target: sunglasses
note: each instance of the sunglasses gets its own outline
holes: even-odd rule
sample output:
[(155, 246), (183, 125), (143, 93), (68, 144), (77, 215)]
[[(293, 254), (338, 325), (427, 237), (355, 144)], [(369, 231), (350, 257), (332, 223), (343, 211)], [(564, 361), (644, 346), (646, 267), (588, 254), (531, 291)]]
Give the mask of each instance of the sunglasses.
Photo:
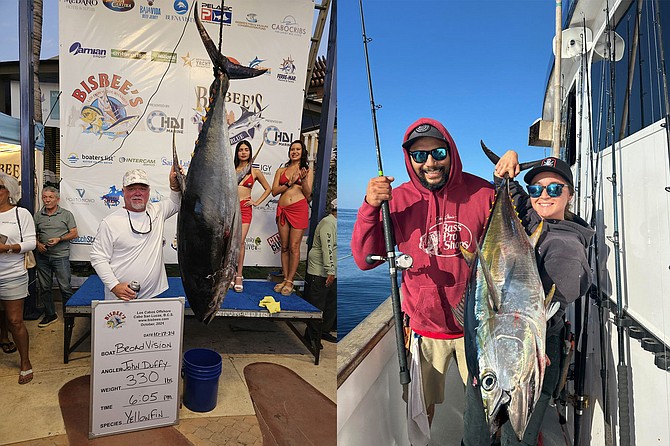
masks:
[(139, 235), (144, 235), (149, 234), (152, 230), (152, 222), (151, 218), (148, 213), (148, 212), (144, 211), (149, 219), (149, 223), (150, 223), (148, 231), (144, 232), (139, 231), (134, 228), (130, 217), (129, 210), (128, 212), (127, 210), (130, 227), (132, 232)]
[(429, 153), (435, 161), (441, 161), (445, 159), (449, 153), (449, 149), (445, 147), (440, 147), (430, 150), (432, 151), (408, 151), (409, 154), (415, 162), (420, 164), (427, 162)]
[(556, 183), (551, 183), (546, 186), (537, 185), (537, 184), (527, 186), (528, 193), (530, 197), (535, 198), (539, 198), (542, 194), (542, 192), (546, 187), (547, 193), (550, 197), (558, 197), (562, 195), (564, 184)]

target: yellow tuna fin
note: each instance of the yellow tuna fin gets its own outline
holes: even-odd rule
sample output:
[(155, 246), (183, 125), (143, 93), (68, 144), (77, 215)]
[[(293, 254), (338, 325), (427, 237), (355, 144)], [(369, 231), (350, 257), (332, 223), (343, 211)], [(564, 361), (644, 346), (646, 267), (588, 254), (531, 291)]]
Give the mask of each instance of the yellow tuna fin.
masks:
[(530, 236), (530, 241), (532, 247), (535, 248), (541, 235), (544, 224), (544, 220), (542, 220), (535, 230)]
[(461, 243), (459, 246), (461, 253), (463, 256), (468, 266), (471, 267), (474, 263), (477, 257), (477, 253), (468, 251)]
[(555, 292), (556, 286), (554, 285), (552, 285), (552, 287), (546, 297), (544, 304), (545, 308), (548, 308), (553, 298)]

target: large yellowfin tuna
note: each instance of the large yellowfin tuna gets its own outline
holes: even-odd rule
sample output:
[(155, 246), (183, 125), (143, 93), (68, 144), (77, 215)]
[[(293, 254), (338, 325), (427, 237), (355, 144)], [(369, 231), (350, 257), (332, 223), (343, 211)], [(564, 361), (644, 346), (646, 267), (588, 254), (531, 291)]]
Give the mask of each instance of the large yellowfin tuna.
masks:
[[(195, 4), (195, 21), (201, 37), (214, 66), (215, 78), (210, 87), (209, 104), (202, 128), (198, 137), (186, 179), (178, 178), (182, 186), (183, 196), (177, 222), (178, 257), (185, 294), (197, 319), (208, 323), (214, 316), (225, 296), (236, 271), (241, 239), (240, 207), (238, 198), (236, 177), (226, 118), (225, 101), (230, 79), (243, 79), (258, 76), (266, 71), (236, 65), (219, 52), (198, 17), (198, 4)], [(174, 150), (173, 155), (175, 165), (179, 163)]]
[[(474, 254), (460, 248), (472, 267), (471, 278), (466, 292), (464, 322), (469, 366), (478, 370), (476, 377), (479, 384), (486, 418), (493, 435), (503, 418), (501, 409), (505, 408), (512, 426), (518, 438), (522, 438), (535, 405), (540, 396), (546, 364), (545, 347), (546, 322), (549, 316), (547, 306), (551, 301), (553, 290), (546, 298), (536, 263), (535, 247), (542, 230), (542, 223), (529, 239), (515, 211), (509, 192), (508, 180), (504, 179), (498, 190), (484, 237)], [(476, 351), (476, 358), (471, 357)]]

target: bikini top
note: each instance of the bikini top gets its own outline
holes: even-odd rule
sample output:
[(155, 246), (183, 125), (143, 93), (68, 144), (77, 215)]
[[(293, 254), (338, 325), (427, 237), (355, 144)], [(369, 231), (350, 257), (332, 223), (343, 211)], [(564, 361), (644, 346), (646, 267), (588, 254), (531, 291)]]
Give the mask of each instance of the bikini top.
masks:
[(240, 183), (239, 186), (246, 187), (251, 189), (253, 187), (254, 179), (253, 175), (250, 173), (243, 182)]
[[(286, 170), (281, 174), (281, 175), (279, 179), (279, 185), (288, 185), (289, 181), (285, 174)], [(302, 180), (300, 177), (292, 184), (302, 185)]]

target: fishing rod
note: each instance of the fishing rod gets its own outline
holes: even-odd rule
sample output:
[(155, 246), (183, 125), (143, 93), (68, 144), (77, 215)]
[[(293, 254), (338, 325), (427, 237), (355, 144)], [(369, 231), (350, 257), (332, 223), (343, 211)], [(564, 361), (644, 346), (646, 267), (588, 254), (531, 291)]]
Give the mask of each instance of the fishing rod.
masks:
[[(401, 310), (399, 287), (397, 281), (397, 270), (395, 248), (395, 241), (390, 213), (389, 203), (385, 200), (381, 204), (382, 221), (386, 251), (386, 256), (384, 260), (388, 262), (391, 285), (391, 295), (396, 339), (396, 343), (400, 372), (400, 384), (407, 385), (411, 380), (407, 363), (407, 357), (405, 349), (403, 321)], [(380, 177), (384, 176), (382, 165), (381, 153), (377, 126), (376, 111), (378, 107), (374, 100), (367, 45), (370, 40), (366, 35), (362, 1), (359, 0), (361, 22), (369, 93), (378, 168), (378, 173)], [(376, 261), (370, 255), (367, 260)]]
[(615, 83), (615, 59), (616, 43), (612, 41), (614, 32), (610, 20), (609, 1), (606, 1), (606, 31), (607, 35), (606, 42), (608, 52), (610, 76), (609, 108), (608, 131), (611, 137), (611, 164), (612, 170), (611, 177), (608, 178), (612, 185), (613, 229), (613, 235), (607, 238), (613, 243), (613, 250), (615, 266), (615, 280), (617, 309), (614, 323), (617, 327), (618, 353), (617, 376), (619, 425), (619, 446), (630, 446), (630, 427), (628, 373), (625, 357), (625, 316), (623, 310), (623, 300), (621, 286), (621, 264), (618, 213), (618, 193), (615, 130), (616, 115), (614, 91)]

